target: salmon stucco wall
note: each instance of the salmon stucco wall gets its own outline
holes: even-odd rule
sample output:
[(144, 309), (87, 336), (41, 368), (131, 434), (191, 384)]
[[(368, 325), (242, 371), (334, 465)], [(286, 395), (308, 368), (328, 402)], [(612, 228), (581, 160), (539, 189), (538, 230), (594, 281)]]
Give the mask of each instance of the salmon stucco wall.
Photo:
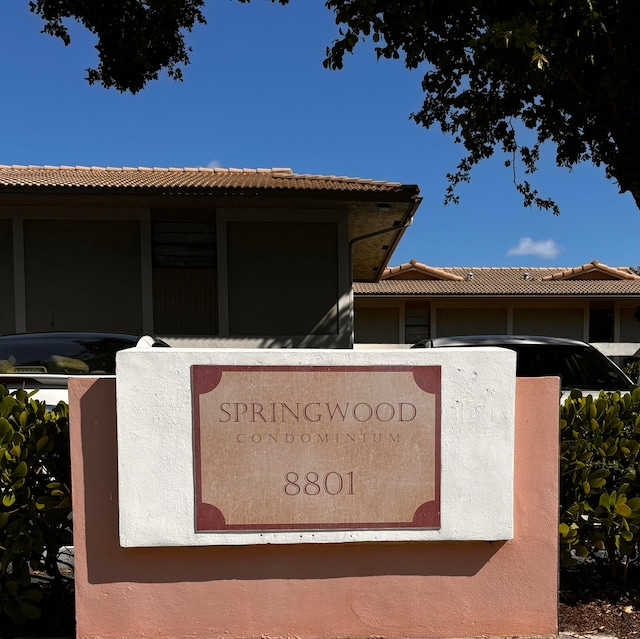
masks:
[[(74, 514), (77, 639), (215, 638), (296, 637), (307, 639), (336, 637), (441, 638), (488, 636), (551, 635), (557, 631), (558, 380), (554, 378), (517, 379), (516, 400), (514, 539), (502, 542), (379, 542), (350, 544), (121, 548), (118, 533), (118, 496), (115, 381), (77, 378), (70, 381), (71, 432)], [(155, 489), (172, 491), (170, 479)]]

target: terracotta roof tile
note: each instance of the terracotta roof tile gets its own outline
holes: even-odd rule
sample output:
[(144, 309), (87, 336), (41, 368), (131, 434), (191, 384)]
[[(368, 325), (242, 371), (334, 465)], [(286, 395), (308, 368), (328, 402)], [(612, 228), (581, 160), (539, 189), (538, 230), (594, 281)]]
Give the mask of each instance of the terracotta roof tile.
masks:
[[(444, 279), (395, 279), (391, 276), (403, 267), (393, 267), (386, 269), (380, 282), (354, 282), (354, 291), (356, 295), (386, 295), (470, 296), (592, 296), (603, 295), (640, 296), (640, 277), (628, 267), (613, 268), (598, 263), (598, 272), (606, 271), (617, 278), (572, 279), (553, 277), (557, 273), (575, 272), (576, 269), (566, 268), (531, 267), (451, 267), (432, 269), (456, 278)], [(593, 270), (583, 268), (580, 272)]]
[(409, 262), (396, 267), (390, 267), (386, 268), (380, 279), (431, 279), (459, 281), (465, 279), (452, 273), (447, 272), (442, 269), (431, 267), (427, 265), (419, 263), (414, 259)]
[(592, 262), (576, 267), (559, 271), (545, 277), (546, 280), (575, 279), (579, 277), (591, 276), (594, 280), (596, 275), (603, 276), (612, 279), (640, 279), (637, 274), (618, 268), (613, 268), (600, 263), (594, 259)]
[(289, 168), (256, 169), (220, 168), (131, 167), (41, 166), (0, 165), (0, 189), (29, 187), (58, 188), (150, 189), (267, 189), (298, 190), (387, 193), (418, 192), (418, 186), (385, 181), (357, 178), (301, 174), (296, 174)]

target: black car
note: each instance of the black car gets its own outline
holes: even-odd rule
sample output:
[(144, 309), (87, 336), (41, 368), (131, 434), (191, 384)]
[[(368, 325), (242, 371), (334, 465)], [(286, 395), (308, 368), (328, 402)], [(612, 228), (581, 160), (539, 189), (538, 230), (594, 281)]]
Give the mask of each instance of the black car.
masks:
[(513, 335), (473, 335), (467, 336), (446, 337), (423, 340), (414, 344), (411, 348), (474, 347), (488, 346), (509, 348), (517, 353), (517, 376), (526, 377), (557, 376), (561, 377), (561, 388), (564, 395), (573, 389), (580, 389), (583, 393), (597, 394), (600, 390), (628, 392), (635, 386), (631, 379), (612, 361), (599, 351), (587, 343), (572, 339), (548, 337)]
[(123, 349), (146, 347), (169, 347), (166, 343), (154, 337), (116, 333), (86, 332), (45, 332), (41, 333), (25, 333), (0, 336), (0, 382), (11, 389), (24, 388), (38, 391), (36, 398), (54, 406), (59, 400), (68, 401), (68, 376), (75, 375), (110, 376), (115, 374), (116, 353)]

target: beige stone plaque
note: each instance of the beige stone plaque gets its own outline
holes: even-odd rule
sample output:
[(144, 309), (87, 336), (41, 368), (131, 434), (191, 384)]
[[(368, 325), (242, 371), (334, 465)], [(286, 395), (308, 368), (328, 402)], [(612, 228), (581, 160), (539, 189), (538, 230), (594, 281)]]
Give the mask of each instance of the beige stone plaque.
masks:
[(344, 367), (332, 366), (304, 367), (192, 366), (196, 505), (196, 531), (397, 528), (404, 527), (437, 528), (440, 524), (440, 370), (439, 366)]

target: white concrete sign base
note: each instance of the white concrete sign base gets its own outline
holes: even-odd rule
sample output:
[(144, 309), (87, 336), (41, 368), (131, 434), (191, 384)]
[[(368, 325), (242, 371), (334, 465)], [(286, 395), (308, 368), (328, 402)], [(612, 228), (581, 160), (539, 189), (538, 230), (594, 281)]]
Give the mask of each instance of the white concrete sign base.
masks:
[[(515, 352), (496, 348), (360, 351), (334, 350), (147, 349), (126, 350), (117, 354), (117, 394), (120, 542), (123, 547), (183, 546), (408, 541), (508, 540), (513, 539)], [(422, 391), (410, 390), (407, 380), (414, 369), (436, 371), (437, 390), (415, 399)], [(309, 445), (315, 436), (317, 442), (335, 439), (336, 462), (315, 470), (318, 456)], [(340, 418), (353, 423), (352, 430), (329, 432), (316, 425)], [(361, 437), (379, 444), (375, 455), (355, 446), (355, 427), (362, 427)], [(387, 370), (390, 384), (362, 384), (371, 371), (383, 379)], [(420, 503), (431, 503), (428, 516), (410, 518)], [(359, 393), (341, 395), (352, 377)], [(292, 430), (292, 419), (296, 426), (305, 421), (304, 432)], [(219, 510), (221, 524), (206, 513)], [(207, 387), (209, 371), (217, 379)], [(279, 450), (288, 449), (280, 464)], [(428, 422), (426, 432), (418, 426)]]

